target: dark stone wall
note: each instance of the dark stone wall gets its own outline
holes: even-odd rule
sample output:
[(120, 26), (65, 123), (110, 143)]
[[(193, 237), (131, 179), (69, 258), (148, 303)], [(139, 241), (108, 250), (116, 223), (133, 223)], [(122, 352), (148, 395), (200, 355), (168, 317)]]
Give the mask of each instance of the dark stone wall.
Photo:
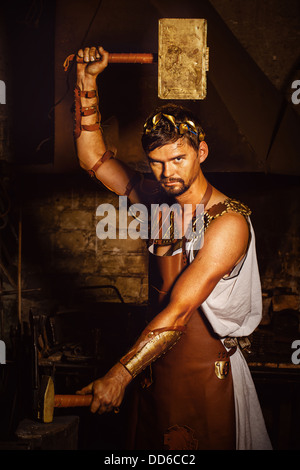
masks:
[[(106, 201), (118, 206), (118, 197), (96, 185), (79, 170), (73, 143), (71, 106), (73, 98), (74, 72), (67, 75), (63, 72), (62, 65), (66, 55), (83, 45), (101, 42), (112, 51), (157, 51), (157, 20), (164, 10), (177, 17), (184, 11), (192, 16), (201, 12), (198, 2), (174, 2), (136, 1), (124, 2), (119, 0), (99, 2), (92, 0), (86, 2), (65, 0), (58, 2), (53, 16), (53, 7), (47, 4), (44, 11), (32, 11), (28, 1), (13, 16), (10, 8), (2, 17), (1, 40), (0, 79), (7, 81), (7, 105), (0, 105), (0, 153), (4, 175), (8, 177), (12, 209), (11, 216), (16, 232), (18, 228), (19, 209), (22, 208), (22, 289), (42, 289), (22, 295), (22, 315), (26, 320), (30, 305), (59, 305), (65, 297), (61, 292), (71, 292), (79, 286), (111, 284), (118, 288), (125, 301), (143, 303), (147, 302), (147, 253), (142, 240), (100, 240), (96, 238), (97, 206)], [(257, 247), (263, 287), (268, 303), (273, 295), (283, 295), (288, 305), (299, 308), (299, 186), (297, 177), (266, 174), (260, 171), (246, 172), (256, 160), (255, 153), (213, 88), (208, 88), (208, 103), (187, 103), (204, 111), (208, 127), (209, 157), (203, 168), (208, 178), (230, 196), (239, 197), (251, 206), (257, 238)], [(274, 87), (290, 102), (291, 80), (297, 79), (297, 62), (299, 55), (299, 2), (292, 0), (283, 3), (279, 0), (258, 1), (252, 0), (248, 2), (213, 0), (212, 4), (236, 39)], [(157, 97), (157, 73), (154, 66), (117, 66), (101, 78), (100, 101), (107, 137), (118, 149), (118, 157), (130, 164), (141, 167), (145, 164), (140, 143), (140, 132), (145, 116), (159, 101)], [(24, 34), (24, 45), (29, 44), (40, 34), (41, 40), (30, 53), (41, 59), (39, 75), (27, 60), (21, 74), (12, 55), (12, 36), (21, 23)], [(53, 145), (47, 139), (37, 142), (34, 159), (24, 160), (21, 165), (17, 149), (24, 147), (24, 157), (28, 150), (27, 139), (36, 133), (39, 112), (43, 123), (47, 112), (56, 134), (48, 136)], [(16, 315), (17, 298), (5, 296), (6, 331)], [(16, 136), (15, 118), (21, 116), (24, 122), (31, 123), (32, 130), (30, 134)], [(30, 97), (35, 107), (25, 108), (26, 100), (15, 102), (15, 96), (26, 95), (26, 79), (30, 86)], [(33, 92), (43, 84), (50, 83), (47, 99)], [(48, 30), (53, 32), (54, 36), (48, 35), (45, 48), (45, 35), (41, 32), (48, 17)], [(112, 299), (111, 291), (104, 289), (96, 293), (103, 299)], [(14, 277), (17, 273), (17, 245), (13, 245), (15, 262), (12, 268)], [(53, 70), (44, 83), (41, 79), (41, 72), (49, 67)], [(49, 100), (55, 87), (54, 108), (48, 110)], [(8, 279), (3, 275), (4, 288), (9, 288)], [(42, 148), (46, 161), (38, 156)], [(293, 105), (294, 112), (298, 113), (300, 106)], [(49, 61), (45, 60), (46, 50), (49, 54)]]

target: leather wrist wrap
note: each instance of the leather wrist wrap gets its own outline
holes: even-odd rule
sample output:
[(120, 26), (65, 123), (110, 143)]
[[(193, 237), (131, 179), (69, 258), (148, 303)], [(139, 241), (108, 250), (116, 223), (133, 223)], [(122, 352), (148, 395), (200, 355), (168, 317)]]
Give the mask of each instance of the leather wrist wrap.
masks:
[(184, 332), (185, 327), (170, 327), (154, 330), (145, 330), (145, 332), (138, 343), (124, 356), (120, 359), (120, 363), (126, 368), (133, 378), (137, 376), (143, 370), (149, 365), (174, 346)]
[[(82, 130), (90, 131), (94, 131), (100, 129), (101, 129), (100, 120), (100, 114), (98, 108), (98, 95), (97, 90), (83, 91), (76, 85), (74, 91), (74, 138), (78, 139), (81, 134)], [(97, 121), (93, 124), (86, 125), (82, 125), (81, 121), (83, 116), (89, 116), (93, 114), (97, 114)], [(91, 98), (97, 98), (97, 104), (93, 106), (89, 107), (82, 107), (81, 102), (82, 97), (90, 99)]]

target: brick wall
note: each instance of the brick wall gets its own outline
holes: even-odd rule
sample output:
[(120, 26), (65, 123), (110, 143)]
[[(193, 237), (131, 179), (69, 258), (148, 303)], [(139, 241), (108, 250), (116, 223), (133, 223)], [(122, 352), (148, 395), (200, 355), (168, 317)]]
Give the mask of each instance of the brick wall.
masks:
[[(78, 289), (91, 286), (112, 286), (117, 288), (124, 302), (142, 304), (147, 301), (148, 288), (147, 251), (144, 241), (129, 239), (125, 240), (99, 239), (96, 234), (96, 227), (101, 218), (96, 216), (96, 209), (100, 204), (108, 203), (116, 207), (118, 216), (118, 196), (92, 181), (84, 172), (71, 176), (24, 176), (20, 189), (23, 202), (22, 214), (23, 228), (23, 289), (42, 289), (23, 296), (23, 313), (26, 318), (30, 306), (39, 307), (46, 304), (48, 308), (61, 309), (73, 304), (78, 295)], [(88, 297), (97, 300), (119, 302), (118, 296), (114, 288), (105, 288), (88, 289)]]
[[(96, 209), (100, 204), (109, 203), (117, 208), (117, 222), (119, 197), (93, 182), (84, 172), (69, 176), (55, 175), (22, 175), (22, 182), (19, 188), (23, 205), (23, 240), (22, 267), (23, 275), (22, 284), (24, 289), (43, 289), (23, 296), (23, 313), (26, 318), (31, 305), (59, 308), (73, 302), (74, 295), (79, 287), (112, 285), (117, 288), (125, 302), (142, 304), (147, 302), (148, 284), (148, 259), (146, 245), (142, 240), (109, 240), (100, 240), (96, 235), (96, 227), (101, 218), (96, 216)], [(209, 181), (230, 196), (235, 197), (249, 205), (252, 211), (252, 221), (256, 235), (257, 252), (266, 308), (272, 303), (274, 310), (288, 309), (299, 310), (300, 289), (299, 252), (299, 188), (296, 178), (269, 175), (237, 174), (207, 174)], [(106, 301), (118, 301), (115, 291), (110, 288), (89, 290), (89, 296)], [(265, 321), (270, 320), (266, 314)]]
[[(117, 287), (126, 302), (144, 303), (147, 299), (147, 255), (145, 245), (139, 240), (99, 240), (96, 236), (96, 209), (100, 203), (110, 202), (117, 206), (119, 200), (116, 196), (97, 186), (81, 173), (63, 175), (24, 174), (18, 180), (23, 207), (22, 289), (37, 289), (29, 293), (24, 292), (22, 303), (24, 318), (27, 318), (30, 305), (55, 308), (72, 301), (73, 291), (84, 286), (111, 285)], [(239, 177), (240, 191), (237, 183), (224, 173), (216, 178), (216, 186), (234, 197), (239, 197), (251, 206), (257, 237), (257, 245), (263, 288), (268, 294), (267, 300), (275, 296), (276, 308), (281, 308), (284, 300), (289, 301), (284, 305), (299, 305), (299, 264), (298, 185), (292, 178), (293, 186), (289, 187), (289, 181), (270, 176), (269, 181), (273, 178), (271, 187), (267, 187), (263, 176), (253, 184), (253, 174), (248, 178)], [(277, 88), (282, 88), (298, 50), (294, 48), (295, 32), (289, 36), (289, 29), (296, 30), (297, 18), (293, 13), (297, 2), (291, 1), (293, 8), (282, 11), (281, 3), (276, 1), (277, 9), (270, 22), (266, 21), (272, 2), (268, 2), (263, 10), (257, 0), (251, 1), (252, 8), (248, 5), (246, 17), (240, 9), (240, 2), (233, 2), (229, 10), (224, 0), (214, 0), (213, 3), (234, 33)], [(10, 96), (9, 79), (9, 58), (5, 52), (5, 29), (0, 27), (0, 78), (7, 81), (7, 105), (0, 105), (0, 160), (11, 161), (9, 130)], [(105, 288), (89, 291), (91, 295), (96, 295), (105, 300), (114, 300), (114, 290)], [(265, 33), (264, 24), (268, 24), (268, 42), (261, 46)], [(11, 310), (15, 310), (15, 298), (5, 300), (10, 302)], [(148, 99), (149, 90), (143, 90), (142, 100)], [(284, 36), (284, 40), (278, 40), (278, 28)], [(128, 140), (131, 144), (133, 138), (126, 127)], [(257, 23), (259, 34), (253, 34), (253, 29)], [(128, 144), (126, 154), (132, 155)], [(288, 44), (288, 55), (285, 46), (286, 40)], [(72, 126), (71, 121), (63, 125)], [(113, 95), (106, 98), (112, 101)], [(128, 100), (137, 98), (127, 96)]]

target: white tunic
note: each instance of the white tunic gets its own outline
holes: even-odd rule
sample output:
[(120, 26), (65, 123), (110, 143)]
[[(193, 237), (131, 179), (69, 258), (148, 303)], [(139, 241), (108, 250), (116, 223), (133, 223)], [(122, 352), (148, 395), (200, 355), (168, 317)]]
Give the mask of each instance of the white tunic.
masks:
[[(262, 303), (261, 286), (256, 254), (255, 241), (255, 235), (249, 218), (251, 238), (247, 253), (229, 276), (220, 280), (201, 307), (214, 330), (222, 339), (227, 336), (238, 337), (250, 335), (259, 324), (262, 316)], [(246, 361), (239, 347), (236, 352), (230, 357), (234, 387), (236, 420), (236, 450), (271, 450), (272, 448), (251, 374)], [(189, 262), (193, 261), (193, 250), (188, 250)]]

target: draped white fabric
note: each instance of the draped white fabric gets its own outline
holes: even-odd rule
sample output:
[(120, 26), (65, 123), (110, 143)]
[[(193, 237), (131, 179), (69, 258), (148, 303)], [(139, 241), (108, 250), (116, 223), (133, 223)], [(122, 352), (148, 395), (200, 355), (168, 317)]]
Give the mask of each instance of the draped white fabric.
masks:
[[(209, 296), (201, 306), (202, 309), (216, 333), (222, 338), (228, 336), (237, 337), (248, 336), (259, 325), (262, 315), (262, 299), (261, 286), (256, 254), (255, 237), (252, 225), (249, 218), (251, 238), (247, 253), (243, 259), (228, 277), (221, 279)], [(235, 396), (237, 443), (237, 450), (271, 450), (272, 448), (253, 381), (249, 368), (242, 352), (238, 349), (236, 353), (231, 356), (231, 364)], [(189, 261), (193, 262), (193, 250), (189, 249)]]

